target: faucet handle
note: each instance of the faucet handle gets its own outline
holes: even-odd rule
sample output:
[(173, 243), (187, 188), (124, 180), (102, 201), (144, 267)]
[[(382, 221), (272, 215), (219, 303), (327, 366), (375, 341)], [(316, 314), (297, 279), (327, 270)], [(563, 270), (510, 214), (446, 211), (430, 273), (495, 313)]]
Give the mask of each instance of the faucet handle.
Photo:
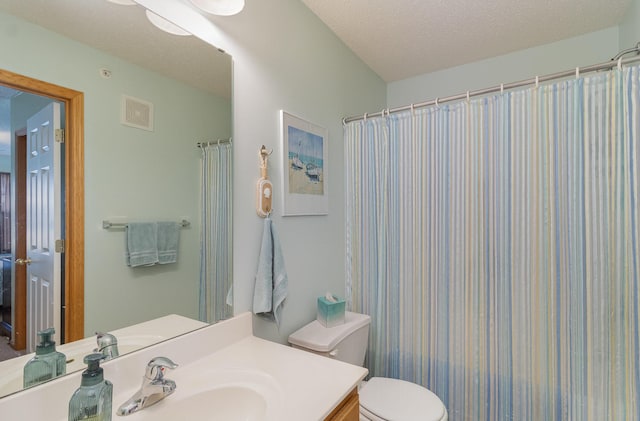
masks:
[(156, 357), (149, 361), (147, 365), (145, 376), (148, 380), (155, 381), (162, 381), (164, 377), (164, 369), (167, 368), (174, 369), (179, 366), (168, 358), (164, 357)]
[(96, 339), (99, 347), (103, 348), (103, 347), (117, 344), (117, 340), (115, 336), (109, 333), (101, 332), (97, 331), (95, 332), (96, 336)]
[(98, 348), (94, 349), (94, 353), (95, 352), (103, 353), (107, 358), (107, 359), (111, 359), (119, 356), (118, 346), (117, 348), (118, 343), (116, 337), (110, 333), (96, 332), (96, 337)]

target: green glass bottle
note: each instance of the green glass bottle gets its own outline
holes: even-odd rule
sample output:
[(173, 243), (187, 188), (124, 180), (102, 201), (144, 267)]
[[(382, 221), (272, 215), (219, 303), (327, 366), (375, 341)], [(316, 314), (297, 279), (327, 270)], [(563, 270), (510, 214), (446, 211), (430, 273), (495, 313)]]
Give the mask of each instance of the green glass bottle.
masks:
[(36, 347), (36, 353), (34, 357), (28, 361), (23, 370), (23, 386), (27, 388), (51, 379), (66, 373), (66, 358), (63, 353), (56, 351), (55, 344), (52, 338), (55, 331), (52, 327), (38, 332), (39, 342)]
[(88, 366), (86, 370), (82, 373), (81, 386), (74, 392), (69, 403), (68, 421), (90, 420), (95, 421), (111, 421), (112, 409), (112, 394), (113, 388), (112, 383), (104, 379), (103, 370), (99, 365), (104, 356), (99, 353), (96, 353), (85, 356), (84, 361)]

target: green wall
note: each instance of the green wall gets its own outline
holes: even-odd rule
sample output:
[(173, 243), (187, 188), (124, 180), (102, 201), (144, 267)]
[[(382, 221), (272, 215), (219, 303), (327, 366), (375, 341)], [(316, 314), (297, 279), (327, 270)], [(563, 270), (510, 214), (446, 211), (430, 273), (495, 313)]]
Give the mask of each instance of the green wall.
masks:
[[(208, 94), (8, 15), (0, 13), (0, 43), (3, 47), (0, 57), (0, 68), (84, 92), (85, 106), (85, 334), (91, 335), (97, 330), (110, 330), (173, 312), (196, 319), (198, 311), (199, 245), (199, 171), (200, 153), (195, 144), (202, 139), (225, 138), (231, 136), (231, 105), (229, 100)], [(108, 219), (116, 221), (179, 220), (183, 218), (191, 221), (191, 227), (181, 230), (179, 260), (177, 264), (131, 269), (124, 264), (124, 231), (102, 229), (102, 220)], [(123, 93), (155, 104), (155, 130), (151, 132), (125, 126), (120, 123), (121, 97)], [(100, 78), (99, 69), (105, 67), (112, 71), (112, 79)]]

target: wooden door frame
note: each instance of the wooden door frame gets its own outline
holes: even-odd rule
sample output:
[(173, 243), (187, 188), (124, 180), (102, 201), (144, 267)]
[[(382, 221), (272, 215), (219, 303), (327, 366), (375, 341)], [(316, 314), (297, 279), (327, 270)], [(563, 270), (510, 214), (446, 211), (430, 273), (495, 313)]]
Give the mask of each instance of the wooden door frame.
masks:
[(84, 96), (83, 92), (77, 91), (0, 69), (0, 84), (22, 91), (51, 98), (63, 103), (65, 107), (65, 228), (64, 237), (65, 241), (64, 264), (64, 298), (65, 342), (70, 342), (84, 338)]

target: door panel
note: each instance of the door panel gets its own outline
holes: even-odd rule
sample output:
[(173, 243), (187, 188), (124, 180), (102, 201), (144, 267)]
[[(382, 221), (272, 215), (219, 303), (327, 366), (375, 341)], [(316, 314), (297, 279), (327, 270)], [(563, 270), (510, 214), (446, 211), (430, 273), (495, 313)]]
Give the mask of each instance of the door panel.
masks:
[(27, 350), (33, 352), (37, 343), (37, 332), (49, 327), (55, 327), (54, 340), (59, 343), (60, 324), (61, 282), (60, 275), (61, 259), (54, 246), (56, 238), (60, 238), (61, 226), (60, 213), (55, 203), (60, 203), (60, 173), (58, 169), (60, 164), (60, 146), (55, 140), (55, 132), (61, 127), (60, 112), (60, 104), (51, 103), (27, 121), (27, 168), (29, 180), (27, 184), (27, 257), (29, 262), (27, 268), (29, 282), (27, 311), (28, 317)]

